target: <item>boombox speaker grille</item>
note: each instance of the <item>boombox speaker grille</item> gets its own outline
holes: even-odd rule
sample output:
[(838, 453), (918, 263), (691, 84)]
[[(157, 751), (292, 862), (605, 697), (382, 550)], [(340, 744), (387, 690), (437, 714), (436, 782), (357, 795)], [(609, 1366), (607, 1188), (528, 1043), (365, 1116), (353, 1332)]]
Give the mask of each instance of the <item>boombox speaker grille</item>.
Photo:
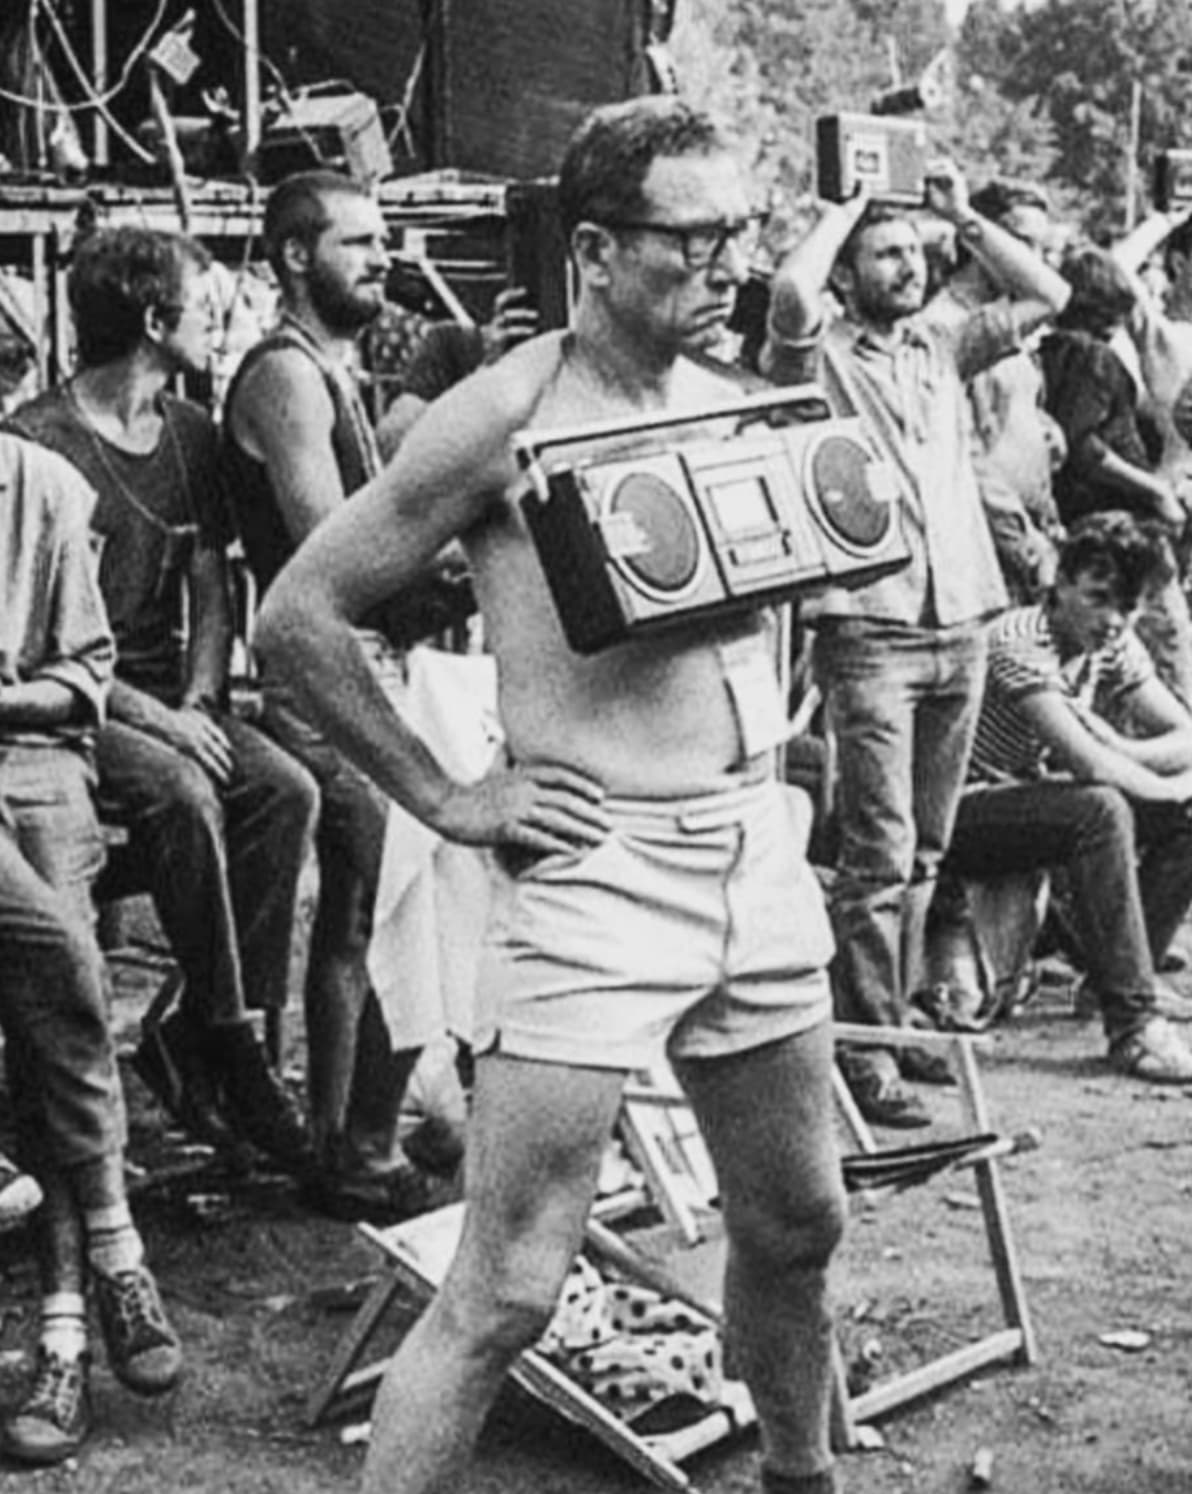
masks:
[(619, 482), (608, 505), (609, 513), (631, 519), (648, 541), (641, 554), (627, 554), (618, 558), (618, 563), (635, 578), (658, 593), (679, 594), (696, 578), (700, 557), (700, 540), (696, 521), (687, 503), (668, 483), (651, 473), (632, 473)]
[(810, 463), (810, 481), (822, 515), (833, 534), (848, 547), (855, 550), (868, 550), (884, 542), (893, 521), (891, 504), (874, 498), (867, 478), (874, 462), (871, 453), (854, 439), (839, 434), (826, 437), (815, 446)]

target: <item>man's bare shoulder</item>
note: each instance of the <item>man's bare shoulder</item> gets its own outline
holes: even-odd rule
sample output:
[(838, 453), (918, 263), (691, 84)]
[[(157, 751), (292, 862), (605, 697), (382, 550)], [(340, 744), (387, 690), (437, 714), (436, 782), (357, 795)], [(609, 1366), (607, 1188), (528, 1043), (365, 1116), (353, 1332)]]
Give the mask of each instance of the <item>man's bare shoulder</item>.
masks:
[(549, 404), (551, 393), (557, 386), (566, 362), (567, 333), (548, 332), (517, 346), (506, 353), (495, 363), (481, 367), (455, 388), (459, 394), (474, 400), (477, 413), (513, 430), (519, 429), (532, 421)]
[(297, 347), (282, 345), (265, 349), (252, 356), (252, 361), (237, 380), (229, 400), (228, 417), (237, 436), (267, 428), (290, 419), (333, 418), (333, 406), (324, 376), (309, 355)]

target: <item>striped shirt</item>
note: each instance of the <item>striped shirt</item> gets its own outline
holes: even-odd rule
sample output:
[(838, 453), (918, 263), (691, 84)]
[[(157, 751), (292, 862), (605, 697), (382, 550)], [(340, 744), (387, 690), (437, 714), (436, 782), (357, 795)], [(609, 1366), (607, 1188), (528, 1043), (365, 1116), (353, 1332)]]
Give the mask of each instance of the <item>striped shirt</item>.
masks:
[(987, 679), (969, 773), (970, 781), (985, 783), (1039, 778), (1047, 773), (1047, 747), (1019, 708), (1025, 698), (1043, 690), (1057, 691), (1070, 700), (1077, 713), (1110, 716), (1116, 702), (1154, 676), (1154, 667), (1142, 643), (1129, 628), (1106, 647), (1063, 660), (1043, 603), (1011, 610), (996, 620), (990, 629)]

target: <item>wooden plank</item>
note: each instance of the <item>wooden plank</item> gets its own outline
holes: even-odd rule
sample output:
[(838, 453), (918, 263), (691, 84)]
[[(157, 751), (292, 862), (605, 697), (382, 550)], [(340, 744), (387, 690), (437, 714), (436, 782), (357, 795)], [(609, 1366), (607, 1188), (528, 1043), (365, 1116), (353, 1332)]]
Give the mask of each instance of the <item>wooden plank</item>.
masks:
[(876, 1386), (850, 1401), (850, 1409), (854, 1421), (869, 1421), (966, 1377), (991, 1364), (1015, 1358), (1021, 1353), (1023, 1344), (1021, 1329), (1007, 1328), (996, 1332)]

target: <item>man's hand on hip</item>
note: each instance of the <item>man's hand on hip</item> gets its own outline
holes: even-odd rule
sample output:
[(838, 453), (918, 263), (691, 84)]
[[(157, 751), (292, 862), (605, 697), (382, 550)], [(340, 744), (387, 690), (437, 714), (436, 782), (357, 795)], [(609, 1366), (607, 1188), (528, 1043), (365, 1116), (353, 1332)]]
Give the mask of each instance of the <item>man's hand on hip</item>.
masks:
[(604, 788), (575, 769), (553, 764), (501, 765), (473, 784), (455, 786), (444, 799), (434, 827), (448, 839), (476, 845), (510, 845), (544, 854), (567, 853), (599, 845), (610, 832), (610, 823), (602, 805)]

